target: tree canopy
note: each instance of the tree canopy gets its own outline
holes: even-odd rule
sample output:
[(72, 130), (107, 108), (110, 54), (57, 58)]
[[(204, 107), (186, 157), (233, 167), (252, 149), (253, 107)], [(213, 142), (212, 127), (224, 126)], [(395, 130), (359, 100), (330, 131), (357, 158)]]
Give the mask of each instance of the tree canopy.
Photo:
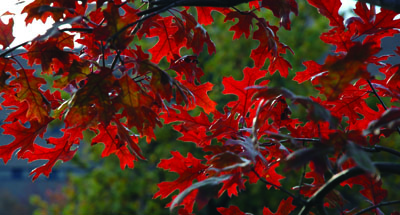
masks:
[[(400, 25), (395, 6), (390, 10), (382, 8), (378, 13), (374, 5), (358, 2), (354, 11), (355, 15), (345, 20), (338, 12), (341, 0), (307, 0), (323, 16), (328, 17), (330, 28), (319, 37), (323, 42), (335, 46), (321, 64), (312, 59), (304, 62), (305, 70), (290, 75), (292, 64), (286, 59), (295, 52), (279, 38), (280, 32), (291, 30), (292, 21), (300, 12), (296, 0), (239, 0), (235, 1), (215, 0), (160, 0), (156, 1), (88, 0), (82, 1), (34, 0), (22, 9), (27, 15), (25, 22), (29, 25), (35, 18), (44, 21), (50, 18), (56, 22), (46, 33), (22, 44), (12, 47), (13, 14), (7, 13), (2, 16), (11, 16), (7, 24), (0, 21), (0, 44), (3, 50), (0, 56), (0, 88), (3, 99), (2, 107), (13, 111), (1, 126), (5, 134), (15, 136), (12, 142), (0, 146), (0, 156), (6, 164), (15, 152), (19, 159), (48, 160), (45, 164), (31, 171), (33, 181), (42, 174), (48, 177), (57, 161), (67, 162), (73, 158), (87, 131), (94, 132), (91, 145), (102, 143), (105, 147), (100, 156), (117, 155), (121, 168), (133, 168), (136, 160), (147, 160), (139, 145), (140, 141), (150, 142), (157, 138), (153, 129), (170, 123), (181, 135), (177, 140), (194, 143), (203, 153), (202, 157), (171, 150), (171, 158), (160, 160), (158, 167), (180, 175), (173, 181), (161, 181), (153, 198), (164, 198), (179, 190), (167, 207), (180, 214), (192, 214), (195, 202), (198, 210), (205, 206), (211, 198), (219, 198), (225, 193), (230, 197), (246, 189), (246, 183), (264, 183), (268, 189), (273, 188), (289, 196), (281, 200), (277, 211), (272, 213), (269, 205), (263, 206), (263, 214), (307, 214), (312, 210), (321, 214), (333, 209), (343, 214), (360, 214), (367, 211), (377, 213), (385, 206), (400, 203), (400, 201), (386, 201), (389, 191), (382, 187), (387, 173), (399, 174), (400, 164), (379, 156), (370, 157), (369, 153), (388, 153), (396, 159), (400, 153), (390, 141), (399, 134), (399, 64), (391, 65), (385, 61), (393, 55), (400, 55), (400, 46), (394, 45), (391, 56), (381, 54), (382, 39), (395, 36), (399, 31)], [(233, 39), (244, 37), (258, 42), (248, 57), (252, 62), (244, 68), (236, 68), (244, 74), (241, 80), (230, 77), (222, 77), (223, 95), (237, 96), (220, 109), (208, 94), (215, 85), (204, 80), (199, 55), (211, 56), (218, 51), (205, 27), (214, 23), (213, 11), (223, 14), (228, 30), (234, 32)], [(271, 87), (266, 75), (277, 73), (286, 81), (295, 80), (300, 88), (308, 81), (318, 93), (302, 95), (283, 87)], [(361, 185), (360, 195), (370, 204), (360, 211), (353, 210), (337, 187)], [(39, 144), (36, 139), (43, 137), (49, 127), (62, 121), (63, 137), (46, 137), (46, 144)], [(288, 171), (296, 171), (300, 179), (298, 185), (289, 187), (281, 183)], [(234, 206), (217, 208), (221, 214), (246, 214)], [(280, 20), (276, 24), (267, 19), (268, 10)], [(21, 55), (13, 52), (20, 47), (26, 49)], [(33, 69), (33, 65), (40, 65), (42, 69)]]

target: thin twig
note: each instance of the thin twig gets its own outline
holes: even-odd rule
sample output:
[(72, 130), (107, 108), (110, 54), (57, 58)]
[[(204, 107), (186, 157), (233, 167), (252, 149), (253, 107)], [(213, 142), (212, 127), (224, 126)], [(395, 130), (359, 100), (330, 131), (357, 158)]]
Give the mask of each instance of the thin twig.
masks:
[(120, 58), (120, 56), (121, 52), (119, 51), (117, 51), (117, 54), (114, 58), (111, 66), (111, 70), (113, 70), (116, 64)]
[(307, 142), (320, 142), (321, 140), (317, 138), (293, 138), (293, 140)]
[(385, 110), (387, 110), (387, 107), (383, 101), (380, 97), (375, 89), (372, 84), (370, 80), (368, 78), (367, 81), (373, 93), (377, 98)]
[[(387, 107), (381, 98), (378, 94), (374, 87), (373, 86), (370, 80), (368, 79), (365, 80), (368, 82), (368, 83), (373, 93), (377, 98), (385, 110), (389, 109)], [(400, 134), (400, 128), (398, 127), (396, 127), (397, 132)]]
[(382, 202), (378, 204), (371, 206), (360, 211), (353, 215), (359, 215), (363, 214), (368, 211), (379, 207), (393, 204), (399, 204), (400, 202), (400, 200), (395, 200), (397, 201)]
[(382, 146), (380, 145), (375, 145), (375, 146), (371, 148), (369, 147), (364, 147), (360, 146), (360, 148), (367, 152), (379, 152), (384, 151), (400, 157), (400, 152), (391, 148)]
[(4, 52), (0, 54), (0, 58), (2, 58), (6, 56), (8, 54), (20, 47), (25, 45), (29, 43), (29, 41), (22, 43), (12, 48), (11, 48)]
[[(304, 165), (303, 168), (302, 175), (300, 179), (299, 186), (298, 195), (299, 199), (301, 195), (301, 190), (305, 176), (306, 172), (306, 165)], [(304, 147), (307, 141), (304, 140), (302, 146), (303, 144), (303, 148)]]
[(89, 28), (65, 28), (63, 29), (59, 29), (59, 31), (63, 32), (68, 31), (83, 32), (88, 33), (92, 33), (93, 31), (93, 29)]
[(101, 41), (101, 47), (102, 53), (103, 67), (105, 67), (105, 44), (104, 46), (103, 41)]
[(252, 172), (264, 183), (268, 185), (270, 185), (282, 191), (293, 198), (293, 199), (297, 199), (300, 200), (301, 204), (304, 205), (305, 201), (301, 198), (296, 197), (295, 195), (289, 192), (289, 191), (284, 188), (274, 184), (270, 182), (269, 182), (263, 178), (256, 172), (254, 168), (252, 168)]

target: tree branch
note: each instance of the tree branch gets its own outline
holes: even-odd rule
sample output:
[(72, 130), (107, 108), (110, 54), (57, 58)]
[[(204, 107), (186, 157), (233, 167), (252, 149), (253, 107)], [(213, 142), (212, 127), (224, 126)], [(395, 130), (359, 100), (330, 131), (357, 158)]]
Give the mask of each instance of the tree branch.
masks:
[[(342, 182), (353, 177), (367, 173), (361, 168), (357, 166), (350, 169), (345, 170), (335, 175), (326, 183), (310, 198), (309, 198), (299, 214), (302, 215), (307, 215), (313, 206), (317, 205), (323, 201), (324, 197), (338, 185)], [(374, 163), (375, 167), (381, 172), (389, 173), (400, 174), (400, 164), (394, 163), (390, 163), (378, 162)]]
[(6, 56), (8, 54), (12, 52), (20, 47), (21, 47), (29, 43), (29, 41), (22, 43), (18, 45), (7, 50), (0, 54), (0, 58), (2, 58)]
[(400, 157), (400, 152), (391, 148), (386, 147), (379, 145), (375, 145), (375, 146), (371, 148), (367, 147), (361, 147), (362, 150), (369, 152), (379, 152), (384, 151), (390, 153), (399, 157)]
[(397, 201), (382, 202), (378, 204), (371, 206), (360, 211), (353, 215), (361, 215), (370, 210), (377, 208), (381, 206), (384, 206), (394, 204), (399, 204), (400, 202), (400, 200), (395, 200)]
[(358, 0), (358, 1), (366, 3), (369, 3), (374, 5), (379, 6), (386, 9), (394, 11), (399, 13), (400, 11), (400, 1), (396, 0)]
[[(374, 87), (373, 86), (370, 80), (368, 79), (365, 80), (368, 82), (368, 83), (373, 93), (377, 98), (385, 110), (389, 109), (387, 107), (381, 98), (378, 94)], [(396, 127), (397, 132), (400, 134), (400, 128), (398, 127)]]

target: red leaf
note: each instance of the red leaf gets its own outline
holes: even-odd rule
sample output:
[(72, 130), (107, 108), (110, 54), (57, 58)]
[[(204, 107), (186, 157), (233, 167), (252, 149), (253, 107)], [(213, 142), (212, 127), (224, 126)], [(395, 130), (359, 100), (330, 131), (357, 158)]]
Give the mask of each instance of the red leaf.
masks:
[(61, 7), (54, 7), (50, 6), (53, 2), (49, 0), (36, 0), (31, 3), (26, 6), (25, 6), (21, 12), (21, 14), (26, 13), (28, 14), (26, 18), (25, 17), (25, 22), (26, 24), (30, 24), (35, 19), (40, 20), (44, 23), (46, 22), (47, 18), (51, 17), (53, 20), (58, 21), (62, 18), (64, 13), (68, 9)]
[(27, 120), (37, 119), (39, 123), (41, 123), (47, 120), (50, 109), (50, 104), (47, 104), (45, 100), (42, 92), (40, 89), (41, 85), (46, 84), (45, 80), (34, 76), (34, 70), (26, 69), (21, 69), (17, 72), (19, 73), (19, 77), (9, 83), (12, 85), (17, 85), (17, 86), (16, 99), (21, 102), (27, 102), (28, 106), (28, 111), (27, 109), (26, 116)]
[(257, 24), (258, 26), (258, 30), (254, 32), (253, 37), (253, 39), (261, 41), (259, 45), (256, 49), (252, 49), (250, 57), (254, 60), (255, 64), (256, 67), (260, 68), (264, 65), (267, 58), (271, 59), (277, 55), (278, 53), (278, 46), (275, 40), (274, 36), (277, 30), (275, 26), (271, 26), (267, 23), (264, 20), (263, 22), (259, 21)]
[(255, 16), (255, 14), (253, 12), (244, 14), (236, 11), (232, 11), (227, 14), (224, 20), (225, 23), (227, 20), (231, 20), (238, 19), (238, 23), (237, 23), (230, 28), (229, 30), (235, 32), (233, 38), (234, 40), (240, 38), (243, 33), (247, 39), (248, 38), (250, 34), (250, 29), (253, 25), (252, 22)]
[(171, 63), (170, 68), (181, 74), (184, 74), (186, 79), (189, 83), (194, 83), (194, 79), (200, 82), (200, 76), (201, 78), (204, 74), (203, 70), (197, 66), (198, 61), (196, 56), (190, 56), (186, 55), (176, 60)]
[(386, 31), (390, 29), (396, 29), (400, 28), (400, 20), (395, 18), (399, 14), (393, 11), (394, 10), (389, 10), (382, 8), (378, 14), (375, 13), (375, 6), (371, 6), (369, 9), (364, 2), (357, 2), (356, 7), (353, 11), (362, 19), (356, 19), (354, 24), (355, 24), (359, 34), (375, 34), (381, 31)]
[(327, 17), (330, 21), (330, 26), (341, 27), (339, 28), (344, 28), (344, 26), (343, 21), (344, 21), (343, 17), (339, 15), (339, 9), (342, 4), (340, 0), (326, 0), (322, 1), (318, 0), (308, 0), (308, 2), (312, 5), (317, 8), (319, 13)]
[[(136, 15), (137, 11), (130, 7), (126, 3), (123, 8), (111, 2), (108, 2), (106, 10), (103, 11), (104, 16), (104, 20), (107, 24), (105, 26), (101, 26), (94, 28), (94, 39), (99, 40), (105, 41), (112, 37), (112, 40), (110, 41), (112, 48), (119, 50), (125, 49), (133, 39), (133, 37), (130, 33), (129, 29), (116, 35), (121, 29), (130, 23), (138, 19)], [(119, 10), (122, 8), (126, 14), (122, 17), (119, 13)]]
[[(255, 165), (255, 170), (258, 174), (260, 176), (265, 180), (275, 185), (280, 186), (281, 186), (280, 181), (281, 180), (285, 178), (285, 177), (277, 173), (276, 172), (276, 168), (280, 166), (280, 164), (281, 163), (277, 162), (267, 167), (260, 162), (257, 162), (256, 167)], [(259, 181), (259, 177), (252, 172), (250, 173), (249, 174), (249, 179), (250, 183), (256, 183)], [(272, 185), (266, 185), (267, 188), (270, 189)]]
[[(206, 114), (205, 116), (204, 112), (201, 112), (199, 116), (194, 117), (189, 114), (187, 110), (180, 106), (174, 106), (175, 110), (170, 110), (162, 115), (161, 118), (163, 118), (165, 124), (174, 122), (178, 122), (182, 123), (178, 125), (173, 125), (173, 128), (184, 136), (177, 138), (182, 141), (191, 142), (196, 143), (198, 147), (203, 147), (210, 144), (211, 142), (210, 140), (206, 140), (207, 135), (206, 133), (211, 125)], [(180, 113), (176, 113), (178, 109)]]
[(231, 94), (239, 96), (237, 101), (232, 101), (227, 104), (228, 107), (234, 107), (237, 105), (236, 111), (241, 114), (241, 117), (245, 117), (250, 108), (255, 101), (252, 101), (252, 97), (256, 90), (250, 89), (246, 89), (247, 87), (255, 85), (255, 82), (266, 75), (267, 71), (261, 70), (257, 68), (250, 68), (246, 67), (243, 71), (244, 78), (240, 81), (234, 80), (233, 77), (224, 77), (222, 83), (226, 89), (223, 90), (223, 94)]
[(292, 79), (300, 84), (306, 81), (311, 80), (311, 81), (318, 75), (322, 72), (323, 72), (323, 68), (322, 65), (319, 64), (314, 61), (306, 61), (302, 63), (306, 66), (306, 70), (305, 70), (301, 72), (297, 72), (295, 77)]
[(31, 66), (35, 63), (39, 65), (40, 64), (44, 73), (51, 73), (51, 64), (59, 64), (58, 68), (62, 68), (66, 67), (72, 63), (70, 60), (72, 56), (70, 52), (64, 51), (64, 48), (69, 48), (74, 49), (73, 35), (69, 35), (64, 32), (52, 37), (45, 41), (34, 41), (30, 46), (29, 44), (24, 46), (28, 52), (22, 56), (28, 60), (28, 65)]
[(10, 143), (6, 145), (1, 145), (0, 148), (0, 159), (1, 157), (6, 164), (13, 154), (15, 150), (19, 149), (17, 154), (18, 158), (22, 158), (24, 153), (28, 151), (34, 151), (34, 142), (37, 136), (42, 138), (47, 128), (48, 123), (51, 121), (48, 117), (46, 120), (41, 123), (35, 120), (29, 122), (30, 126), (28, 127), (23, 126), (18, 120), (10, 124), (5, 124), (1, 126), (4, 130), (3, 134), (13, 135), (15, 139)]
[(192, 84), (186, 81), (187, 80), (181, 80), (183, 81), (179, 81), (186, 87), (188, 88), (193, 95), (195, 99), (194, 104), (189, 104), (188, 110), (195, 109), (196, 105), (202, 107), (204, 111), (204, 112), (208, 114), (216, 111), (215, 107), (216, 107), (217, 103), (211, 100), (208, 95), (207, 92), (212, 90), (212, 89), (214, 85), (213, 84), (209, 82), (199, 85), (192, 83)]
[(40, 160), (49, 160), (45, 164), (35, 169), (29, 174), (33, 176), (32, 180), (36, 180), (42, 173), (48, 177), (51, 172), (53, 167), (59, 159), (65, 162), (66, 162), (72, 159), (77, 149), (71, 151), (71, 147), (75, 144), (79, 144), (83, 137), (81, 129), (63, 129), (64, 136), (60, 138), (48, 138), (47, 143), (56, 146), (53, 148), (49, 148), (40, 146), (34, 143), (32, 151), (28, 151), (23, 154), (23, 158), (27, 158), (29, 162)]
[(123, 170), (127, 165), (130, 169), (134, 167), (134, 161), (138, 160), (139, 158), (145, 160), (145, 159), (141, 153), (140, 149), (137, 145), (138, 140), (136, 136), (132, 135), (131, 137), (128, 132), (119, 122), (119, 126), (110, 125), (106, 128), (100, 125), (96, 128), (100, 131), (99, 132), (96, 137), (92, 139), (92, 144), (96, 144), (100, 142), (104, 144), (105, 147), (102, 153), (102, 157), (110, 156), (108, 155), (112, 154), (116, 154), (120, 161), (120, 166)]
[(151, 61), (158, 64), (160, 60), (165, 56), (168, 61), (172, 61), (175, 55), (179, 55), (179, 51), (180, 47), (184, 41), (177, 41), (173, 36), (178, 30), (177, 24), (172, 21), (175, 19), (171, 16), (156, 20), (156, 24), (160, 27), (150, 29), (150, 37), (158, 36), (158, 41), (155, 46), (148, 50), (152, 55)]
[(2, 45), (2, 49), (4, 50), (5, 49), (13, 42), (15, 38), (12, 33), (12, 29), (14, 24), (14, 21), (11, 17), (8, 22), (8, 24), (4, 24), (3, 21), (0, 20), (0, 45)]
[(186, 43), (186, 47), (188, 48), (192, 48), (194, 53), (198, 55), (203, 49), (204, 44), (207, 44), (208, 48), (208, 52), (211, 56), (211, 54), (216, 52), (215, 45), (211, 40), (208, 33), (196, 20), (191, 14), (188, 14), (186, 10), (185, 10), (181, 12), (182, 17), (187, 21), (183, 24), (185, 27), (185, 33), (180, 35), (175, 35), (181, 37), (183, 36), (182, 40), (186, 38), (187, 42)]
[(225, 208), (221, 207), (217, 208), (218, 212), (222, 215), (246, 215), (246, 213), (242, 212), (237, 206), (233, 205), (232, 204), (229, 208)]
[(225, 191), (226, 189), (228, 197), (232, 197), (232, 195), (238, 196), (238, 190), (240, 191), (245, 190), (245, 185), (246, 179), (243, 179), (242, 174), (242, 173), (238, 172), (240, 173), (235, 173), (231, 178), (223, 182), (223, 186), (222, 187), (218, 193), (219, 198)]
[(159, 190), (153, 197), (154, 198), (161, 197), (162, 199), (167, 197), (174, 191), (178, 189), (181, 192), (187, 188), (192, 185), (194, 178), (199, 182), (205, 179), (204, 170), (208, 167), (202, 164), (201, 165), (201, 160), (194, 158), (192, 154), (188, 152), (187, 158), (183, 157), (179, 152), (170, 151), (173, 157), (169, 159), (161, 159), (161, 161), (158, 165), (159, 168), (162, 168), (171, 172), (175, 172), (179, 174), (179, 177), (175, 181), (169, 182), (162, 182), (158, 184)]
[(260, 6), (270, 9), (276, 17), (280, 18), (280, 25), (284, 27), (285, 29), (290, 30), (290, 24), (291, 24), (289, 16), (291, 12), (296, 13), (294, 14), (298, 15), (298, 8), (297, 4), (295, 0), (263, 0)]
[(289, 72), (288, 73), (288, 68), (292, 68), (291, 64), (285, 59), (283, 57), (279, 56), (275, 57), (270, 64), (268, 69), (271, 75), (273, 75), (274, 74), (276, 70), (278, 70), (281, 76), (286, 78), (288, 76)]
[(268, 208), (264, 207), (263, 211), (263, 215), (289, 215), (295, 208), (296, 210), (296, 205), (295, 207), (292, 203), (293, 199), (294, 198), (290, 197), (285, 200), (282, 200), (280, 203), (276, 213), (272, 213)]

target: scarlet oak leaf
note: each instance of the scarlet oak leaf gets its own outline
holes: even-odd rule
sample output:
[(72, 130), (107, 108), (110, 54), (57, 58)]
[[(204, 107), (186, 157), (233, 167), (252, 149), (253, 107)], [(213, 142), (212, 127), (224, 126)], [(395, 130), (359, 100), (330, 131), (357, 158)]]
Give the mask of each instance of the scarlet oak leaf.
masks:
[(60, 138), (49, 138), (47, 141), (48, 144), (54, 145), (54, 148), (50, 148), (41, 146), (36, 144), (33, 145), (33, 151), (28, 151), (23, 154), (23, 158), (26, 158), (30, 162), (38, 160), (47, 160), (49, 161), (45, 164), (35, 169), (29, 174), (33, 176), (32, 180), (36, 180), (41, 174), (43, 174), (48, 177), (51, 172), (53, 167), (59, 159), (60, 161), (66, 162), (72, 159), (77, 150), (77, 148), (71, 151), (71, 147), (75, 144), (79, 144), (81, 139), (83, 139), (82, 131), (79, 129), (73, 128), (75, 129), (64, 129), (64, 136)]
[(156, 23), (159, 27), (157, 28), (151, 28), (149, 34), (150, 32), (150, 37), (158, 36), (158, 43), (148, 51), (153, 55), (151, 61), (158, 64), (160, 60), (166, 55), (168, 61), (174, 60), (174, 55), (179, 55), (179, 51), (181, 44), (185, 41), (177, 41), (173, 36), (178, 30), (177, 25), (173, 21), (173, 17), (166, 17), (157, 20)]
[(185, 75), (186, 79), (189, 83), (193, 83), (196, 79), (199, 83), (200, 81), (200, 77), (204, 75), (204, 73), (202, 69), (198, 67), (197, 66), (198, 61), (196, 56), (190, 56), (186, 55), (176, 60), (171, 63), (170, 68), (171, 69), (175, 70), (177, 72)]
[(178, 189), (181, 192), (187, 188), (192, 185), (194, 178), (199, 182), (205, 179), (204, 171), (206, 170), (207, 166), (201, 164), (201, 160), (194, 158), (192, 154), (188, 152), (187, 158), (183, 157), (179, 152), (170, 151), (173, 157), (169, 159), (162, 159), (158, 166), (160, 168), (162, 168), (171, 172), (175, 172), (179, 174), (179, 177), (175, 181), (169, 182), (162, 182), (158, 184), (159, 190), (153, 197), (154, 198), (160, 197), (165, 198), (171, 194), (174, 191)]
[(207, 25), (212, 24), (214, 20), (213, 19), (211, 15), (211, 13), (213, 9), (212, 7), (196, 7), (196, 8), (198, 15), (198, 19), (200, 24)]
[(128, 131), (124, 130), (126, 128), (121, 128), (122, 124), (116, 123), (120, 125), (110, 125), (106, 128), (100, 125), (96, 128), (100, 131), (94, 139), (93, 137), (92, 144), (103, 143), (105, 147), (102, 153), (102, 158), (113, 154), (117, 155), (120, 161), (120, 166), (123, 170), (127, 165), (130, 169), (134, 167), (134, 162), (139, 158), (144, 160), (145, 159), (141, 153), (140, 149), (137, 144), (138, 140), (137, 137), (129, 135)]
[(62, 17), (63, 19), (63, 14), (66, 9), (67, 8), (58, 7), (54, 7), (50, 6), (52, 2), (51, 0), (36, 0), (24, 7), (21, 13), (27, 13), (28, 15), (25, 19), (25, 23), (27, 24), (32, 23), (33, 19), (41, 20), (44, 24), (48, 18), (50, 17), (54, 19), (52, 20), (59, 21)]
[(6, 48), (13, 42), (15, 38), (12, 33), (12, 29), (14, 24), (14, 21), (11, 17), (8, 22), (8, 24), (4, 24), (3, 21), (0, 20), (0, 45), (2, 45), (2, 49), (4, 50)]
[(287, 198), (289, 199), (283, 200), (281, 201), (276, 213), (272, 213), (268, 208), (264, 207), (263, 211), (263, 215), (288, 215), (297, 207), (293, 205), (292, 204), (293, 198), (291, 197)]
[(343, 17), (339, 15), (339, 9), (342, 4), (340, 0), (327, 0), (323, 1), (315, 0), (308, 0), (309, 3), (318, 9), (319, 13), (320, 13), (328, 18), (330, 22), (330, 25), (336, 27), (344, 28)]
[(0, 159), (1, 157), (6, 164), (13, 154), (15, 150), (19, 149), (17, 154), (18, 158), (22, 158), (23, 154), (28, 151), (33, 151), (34, 149), (33, 145), (35, 140), (39, 135), (42, 139), (47, 127), (46, 125), (52, 120), (48, 118), (41, 123), (35, 120), (30, 121), (30, 126), (28, 127), (23, 126), (18, 120), (12, 123), (1, 125), (4, 130), (3, 134), (13, 135), (15, 139), (9, 144), (0, 146)]
[(277, 56), (271, 61), (268, 69), (270, 71), (271, 75), (273, 74), (278, 70), (281, 76), (286, 78), (289, 74), (288, 69), (293, 67), (291, 65), (287, 60), (280, 56)]
[(17, 85), (17, 86), (16, 99), (21, 102), (27, 102), (28, 106), (28, 111), (27, 109), (26, 116), (27, 120), (31, 120), (36, 119), (41, 123), (47, 120), (50, 109), (49, 105), (47, 105), (41, 90), (40, 89), (41, 85), (46, 84), (45, 80), (34, 76), (34, 70), (26, 69), (21, 69), (17, 72), (19, 73), (19, 77), (9, 83), (12, 85)]
[(259, 46), (255, 49), (251, 51), (251, 53), (250, 57), (254, 60), (255, 64), (256, 67), (260, 68), (264, 65), (267, 58), (271, 59), (276, 56), (277, 56), (278, 52), (278, 46), (275, 40), (275, 34), (277, 30), (277, 27), (273, 26), (271, 26), (266, 22), (262, 20), (257, 23), (258, 27), (257, 31), (255, 31), (253, 35), (253, 39), (257, 40), (261, 41), (260, 42)]
[(69, 48), (73, 49), (74, 47), (73, 36), (63, 32), (56, 36), (52, 37), (45, 41), (34, 41), (30, 46), (29, 44), (24, 46), (28, 52), (22, 56), (28, 60), (28, 65), (32, 66), (34, 63), (39, 65), (40, 64), (44, 73), (51, 73), (51, 64), (54, 63), (58, 64), (57, 68), (62, 68), (67, 67), (70, 63), (70, 53), (64, 50), (64, 48)]
[(133, 126), (137, 128), (139, 132), (149, 140), (155, 136), (152, 130), (156, 125), (161, 125), (157, 114), (153, 111), (152, 107), (154, 103), (153, 98), (146, 94), (136, 82), (131, 79), (128, 75), (125, 75), (118, 80), (120, 88), (118, 98), (117, 96), (116, 101), (120, 101), (116, 105), (117, 109), (123, 108), (123, 116), (127, 117), (127, 124), (129, 128)]
[(244, 34), (246, 38), (248, 38), (250, 34), (250, 29), (253, 25), (252, 22), (255, 16), (256, 15), (252, 12), (244, 14), (236, 11), (232, 11), (227, 14), (224, 20), (225, 23), (227, 20), (231, 20), (238, 19), (238, 23), (232, 26), (229, 30), (235, 32), (233, 38), (234, 40), (239, 38)]
[(76, 92), (69, 101), (69, 109), (66, 113), (65, 120), (67, 127), (77, 127), (86, 128), (99, 122), (107, 126), (116, 111), (117, 111), (113, 105), (113, 100), (115, 97), (113, 94), (115, 79), (110, 69), (106, 68), (101, 68), (100, 70), (87, 76), (86, 83), (79, 89)]
[(191, 83), (185, 81), (181, 81), (190, 91), (194, 96), (195, 99), (194, 104), (189, 104), (189, 109), (193, 109), (197, 106), (195, 105), (202, 107), (204, 111), (208, 114), (215, 111), (215, 108), (217, 103), (211, 100), (208, 95), (207, 92), (212, 90), (212, 89), (214, 85), (213, 84), (209, 82), (200, 85), (194, 84), (196, 83), (190, 84)]
[(229, 208), (225, 208), (221, 207), (217, 208), (218, 212), (222, 215), (248, 215), (248, 213), (245, 213), (240, 210), (239, 207), (238, 207), (234, 205), (230, 206)]
[(298, 15), (298, 8), (297, 4), (295, 0), (263, 0), (260, 6), (270, 9), (276, 17), (280, 18), (280, 25), (284, 27), (285, 29), (290, 30), (290, 20), (289, 16), (291, 11), (297, 15)]
[[(182, 18), (187, 22), (183, 23), (181, 20), (182, 23), (180, 27), (181, 29), (175, 33), (177, 37), (181, 38), (179, 37), (185, 36), (187, 41), (186, 43), (186, 47), (188, 48), (192, 48), (193, 52), (198, 55), (203, 49), (204, 44), (207, 44), (208, 52), (211, 56), (211, 54), (216, 52), (215, 45), (211, 40), (209, 35), (207, 31), (198, 23), (194, 17), (185, 10), (181, 12)], [(179, 19), (175, 19), (178, 20), (178, 27), (179, 25)], [(184, 32), (184, 34), (181, 33), (182, 29)], [(180, 39), (184, 41), (184, 38)]]
[[(136, 15), (136, 11), (132, 8), (125, 4), (124, 7), (120, 7), (110, 2), (107, 6), (103, 13), (106, 24), (105, 26), (96, 27), (94, 30), (94, 38), (98, 40), (102, 40), (104, 41), (109, 40), (112, 48), (119, 50), (125, 49), (132, 40), (134, 36), (130, 35), (130, 30), (126, 30), (123, 32), (118, 32), (123, 28), (130, 23), (135, 21), (138, 17)], [(119, 10), (122, 8), (127, 15), (123, 16), (119, 16)]]
[(382, 9), (377, 15), (374, 8), (368, 8), (366, 4), (362, 2), (357, 2), (356, 7), (354, 11), (361, 19), (355, 20), (355, 24), (359, 34), (376, 34), (381, 31), (387, 31), (391, 29), (398, 29), (400, 26), (400, 20), (396, 19), (397, 13), (391, 10)]
[(241, 117), (245, 117), (247, 112), (253, 103), (252, 97), (255, 92), (255, 90), (250, 89), (246, 89), (247, 87), (255, 85), (255, 82), (259, 79), (265, 76), (267, 72), (263, 70), (256, 68), (248, 68), (248, 67), (243, 70), (243, 76), (244, 74), (243, 80), (238, 81), (233, 79), (232, 77), (223, 78), (222, 82), (225, 88), (223, 91), (223, 94), (233, 94), (238, 96), (238, 101), (232, 101), (227, 104), (228, 107), (233, 107), (237, 105), (236, 111), (241, 114)]
[(295, 78), (294, 76), (293, 80), (299, 83), (300, 84), (306, 81), (311, 80), (311, 81), (318, 75), (323, 71), (322, 65), (319, 64), (314, 61), (306, 61), (302, 63), (306, 66), (306, 70), (305, 70), (301, 72), (297, 72)]

